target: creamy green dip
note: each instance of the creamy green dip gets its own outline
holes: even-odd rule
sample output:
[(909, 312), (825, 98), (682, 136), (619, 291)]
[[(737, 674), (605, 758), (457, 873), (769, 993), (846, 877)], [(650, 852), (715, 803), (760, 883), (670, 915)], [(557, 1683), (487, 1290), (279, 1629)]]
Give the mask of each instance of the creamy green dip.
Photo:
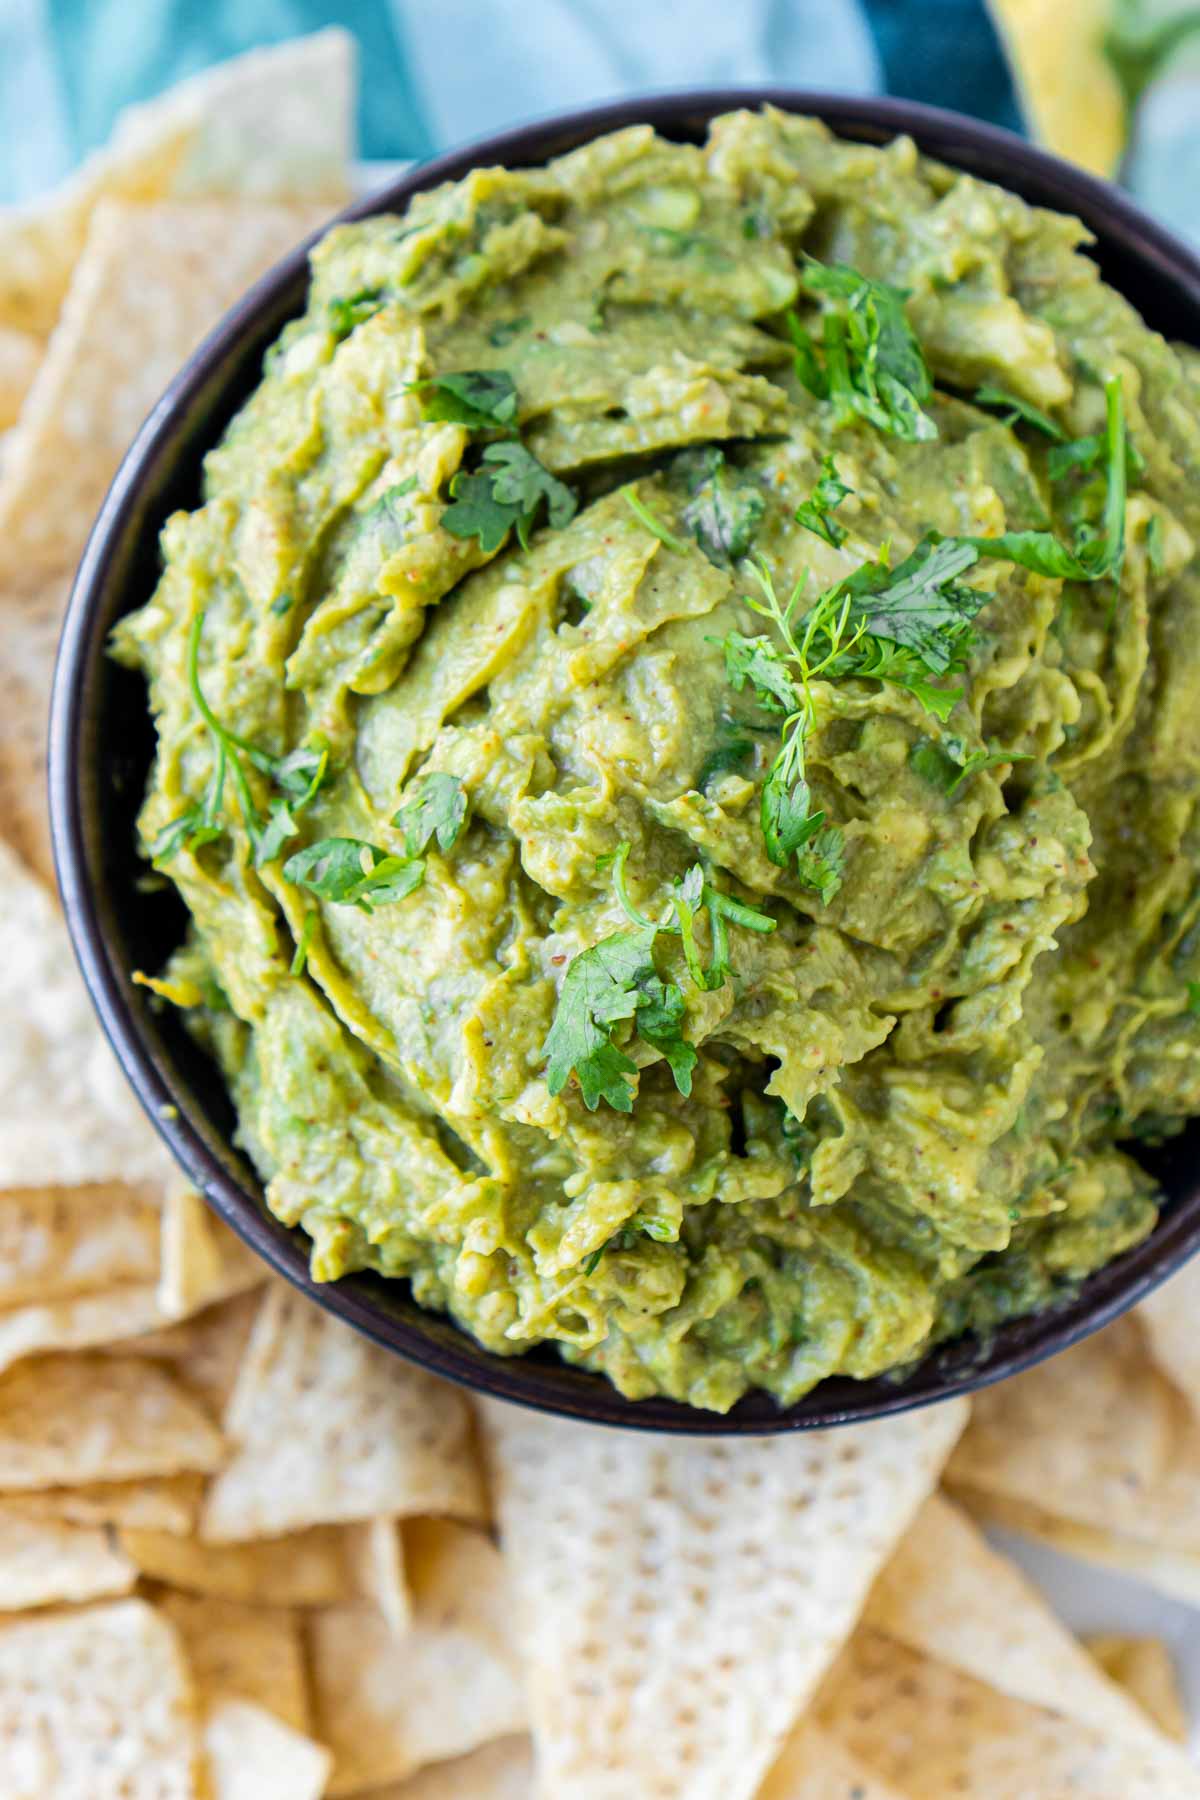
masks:
[[(535, 171), (480, 170), (390, 216), (334, 229), (313, 252), (310, 303), (267, 356), (260, 386), (207, 459), (204, 505), (167, 523), (158, 592), (117, 630), (117, 654), (146, 671), (160, 745), (142, 818), (143, 846), (183, 894), (194, 929), (158, 982), (221, 1062), (272, 1211), (308, 1232), (317, 1279), (376, 1269), (504, 1355), (547, 1342), (636, 1398), (660, 1392), (719, 1411), (756, 1386), (789, 1403), (832, 1373), (865, 1378), (909, 1364), (937, 1340), (1053, 1304), (1154, 1225), (1155, 1184), (1115, 1142), (1165, 1134), (1200, 1107), (1200, 577), (1200, 421), (1194, 357), (1151, 333), (1080, 252), (1083, 228), (921, 158), (904, 138), (882, 149), (836, 142), (814, 121), (770, 112), (720, 118), (703, 148), (626, 129)], [(1019, 533), (1001, 556), (968, 542)]]

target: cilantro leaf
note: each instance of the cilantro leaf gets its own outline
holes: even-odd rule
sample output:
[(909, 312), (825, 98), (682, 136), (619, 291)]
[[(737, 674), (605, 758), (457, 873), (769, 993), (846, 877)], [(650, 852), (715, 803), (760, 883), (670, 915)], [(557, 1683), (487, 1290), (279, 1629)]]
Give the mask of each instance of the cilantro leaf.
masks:
[(658, 928), (652, 925), (615, 933), (577, 955), (568, 966), (559, 996), (556, 1013), (542, 1050), (547, 1065), (547, 1087), (552, 1096), (561, 1092), (574, 1072), (586, 1107), (594, 1111), (602, 1098), (620, 1112), (631, 1112), (634, 1092), (626, 1077), (636, 1074), (636, 1064), (611, 1041), (614, 1026), (634, 1017), (639, 1001), (638, 982), (656, 976), (651, 953)]
[(410, 857), (418, 856), (435, 839), (443, 852), (448, 852), (456, 841), (466, 817), (467, 804), (460, 777), (441, 771), (432, 771), (421, 776), (416, 784), (413, 798), (395, 813), (392, 824), (404, 832), (406, 853)]
[(398, 901), (414, 891), (423, 881), (424, 865), (421, 861), (394, 856), (369, 843), (350, 837), (330, 837), (319, 840), (290, 857), (283, 867), (284, 879), (333, 903), (356, 905), (369, 912), (377, 905)]
[(859, 416), (883, 431), (909, 441), (928, 441), (937, 435), (936, 425), (923, 409), (933, 393), (931, 376), (919, 343), (903, 309), (907, 291), (866, 276), (845, 265), (825, 265), (809, 259), (800, 272), (806, 290), (841, 304), (825, 312), (822, 321), (823, 364), (811, 337), (792, 314), (787, 319), (796, 352), (797, 374), (807, 387), (835, 406), (840, 424)]
[(255, 864), (259, 868), (278, 857), (285, 843), (298, 834), (299, 828), (289, 801), (281, 801), (273, 808), (263, 829), (254, 836)]
[(475, 473), (458, 472), (451, 481), (450, 493), (455, 503), (442, 512), (441, 524), (451, 535), (461, 538), (478, 537), (482, 550), (488, 554), (497, 550), (514, 527), (522, 547), (528, 548), (529, 534), (544, 503), (550, 527), (561, 528), (570, 522), (578, 506), (574, 492), (557, 478), (521, 443), (506, 442), (490, 444), (483, 453), (482, 466)]
[(797, 876), (802, 883), (817, 893), (822, 905), (828, 905), (842, 886), (844, 875), (844, 835), (838, 826), (823, 826), (800, 851), (797, 858)]
[(328, 771), (329, 749), (324, 739), (317, 734), (308, 745), (301, 746), (274, 762), (271, 772), (274, 783), (295, 801), (297, 808), (302, 808), (309, 804), (321, 787)]
[(801, 692), (788, 670), (785, 658), (772, 640), (765, 636), (748, 637), (738, 631), (730, 631), (721, 642), (724, 652), (727, 678), (735, 691), (740, 692), (749, 681), (760, 704), (768, 711), (787, 714), (794, 712), (801, 703)]
[(688, 485), (690, 497), (682, 512), (681, 521), (716, 567), (728, 568), (747, 554), (765, 509), (765, 498), (759, 489), (750, 483), (733, 484), (724, 452), (716, 447), (697, 452), (686, 452), (675, 460), (674, 467)]
[(378, 312), (385, 303), (385, 294), (381, 288), (364, 288), (347, 297), (337, 297), (329, 301), (327, 311), (329, 327), (338, 341), (345, 339), (358, 325)]
[(823, 456), (820, 476), (808, 500), (798, 506), (794, 515), (796, 522), (813, 532), (833, 547), (840, 547), (847, 537), (847, 532), (832, 516), (841, 502), (854, 491), (840, 481), (832, 454)]
[(956, 662), (967, 626), (992, 596), (957, 581), (957, 576), (976, 563), (980, 551), (973, 539), (940, 539), (932, 532), (922, 539), (907, 558), (890, 570), (884, 561), (866, 562), (836, 588), (838, 596), (851, 601), (851, 615), (871, 636), (887, 639), (915, 651), (930, 672), (944, 675)]
[(156, 834), (149, 847), (149, 858), (155, 862), (168, 860), (186, 845), (190, 850), (221, 837), (223, 828), (208, 821), (203, 804), (193, 802), (171, 820)]
[(761, 829), (768, 857), (779, 867), (787, 867), (792, 857), (820, 832), (825, 820), (824, 811), (814, 810), (810, 787), (803, 774), (791, 771), (781, 760), (776, 763), (763, 787), (760, 806)]
[(1195, 1016), (1200, 1016), (1200, 982), (1189, 980), (1186, 985), (1187, 999), (1187, 1011)]
[(474, 430), (511, 428), (516, 423), (518, 402), (516, 387), (510, 374), (504, 370), (466, 370), (435, 375), (409, 385), (421, 396), (425, 419), (462, 424)]
[(997, 746), (977, 749), (968, 753), (962, 739), (948, 736), (940, 744), (928, 739), (920, 739), (909, 753), (909, 764), (919, 776), (951, 797), (965, 781), (989, 768), (1032, 759), (1028, 754), (1004, 749)]
[(753, 752), (754, 747), (752, 738), (733, 734), (732, 721), (724, 721), (716, 745), (703, 762), (696, 777), (695, 787), (698, 792), (704, 792), (710, 783), (724, 775), (740, 772)]
[(644, 1041), (660, 1051), (670, 1068), (677, 1090), (685, 1096), (690, 1095), (693, 1071), (698, 1058), (696, 1048), (682, 1036), (682, 1024), (686, 1016), (686, 1007), (681, 989), (674, 983), (664, 983), (656, 973), (642, 978), (637, 982), (638, 998), (635, 1019), (636, 1032)]
[(981, 408), (998, 410), (1003, 414), (1002, 422), (1010, 426), (1019, 422), (1027, 424), (1053, 440), (1060, 442), (1064, 440), (1065, 434), (1061, 427), (1043, 411), (1020, 397), (998, 386), (986, 384), (978, 389), (974, 396), (974, 403)]

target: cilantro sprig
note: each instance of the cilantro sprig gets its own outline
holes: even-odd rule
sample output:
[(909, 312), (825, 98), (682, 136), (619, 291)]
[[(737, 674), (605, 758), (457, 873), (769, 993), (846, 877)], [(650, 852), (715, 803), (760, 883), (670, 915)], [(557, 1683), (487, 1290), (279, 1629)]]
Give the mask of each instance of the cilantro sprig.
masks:
[(825, 265), (809, 259), (799, 272), (805, 289), (831, 302), (823, 314), (820, 347), (793, 311), (785, 319), (793, 343), (797, 376), (813, 394), (832, 403), (839, 426), (860, 418), (884, 432), (911, 442), (930, 440), (938, 435), (936, 425), (924, 410), (933, 393), (932, 377), (916, 336), (904, 312), (907, 291), (866, 276), (846, 265)]
[(968, 752), (965, 742), (957, 735), (947, 735), (938, 742), (930, 739), (920, 739), (910, 752), (909, 762), (914, 771), (932, 786), (938, 788), (949, 798), (978, 774), (990, 768), (1009, 765), (1033, 759), (1030, 754), (1006, 749), (995, 744)]
[(404, 833), (406, 852), (411, 858), (420, 855), (435, 838), (441, 850), (447, 853), (456, 842), (466, 818), (467, 802), (460, 778), (448, 772), (433, 771), (420, 776), (414, 785), (412, 797), (394, 815), (392, 824)]
[[(687, 1001), (678, 982), (662, 980), (654, 960), (654, 947), (662, 934), (680, 937), (688, 978), (702, 991), (721, 987), (732, 971), (729, 954), (729, 924), (761, 933), (773, 932), (777, 921), (713, 887), (696, 864), (672, 888), (663, 917), (651, 920), (632, 902), (624, 874), (631, 846), (624, 841), (597, 865), (611, 868), (615, 893), (631, 928), (610, 935), (573, 958), (566, 971), (552, 1025), (543, 1046), (548, 1092), (557, 1096), (574, 1074), (587, 1109), (594, 1111), (602, 1099), (619, 1112), (631, 1112), (634, 1092), (628, 1078), (637, 1074), (637, 1064), (614, 1039), (616, 1028), (631, 1020), (635, 1034), (665, 1057), (679, 1093), (689, 1095), (698, 1052), (683, 1035)], [(696, 940), (695, 925), (699, 913), (708, 914), (712, 953), (706, 968)]]
[(518, 406), (517, 391), (511, 375), (506, 370), (466, 370), (440, 374), (414, 382), (411, 387), (421, 398), (424, 415), (427, 420), (462, 424), (473, 430), (499, 429), (506, 430), (516, 425)]
[(809, 498), (797, 507), (794, 515), (796, 522), (817, 535), (834, 548), (840, 547), (846, 541), (847, 531), (833, 516), (837, 509), (853, 490), (840, 480), (833, 456), (827, 453), (822, 460), (820, 476)]
[(378, 906), (403, 900), (423, 884), (426, 867), (423, 854), (435, 839), (444, 853), (450, 850), (460, 834), (468, 807), (459, 777), (436, 770), (418, 778), (411, 797), (395, 814), (392, 823), (405, 834), (405, 853), (402, 857), (353, 836), (325, 836), (290, 857), (283, 867), (283, 879), (332, 903), (353, 905), (369, 912)]
[[(328, 748), (320, 738), (279, 757), (229, 729), (216, 715), (204, 693), (199, 677), (199, 650), (207, 612), (199, 610), (190, 623), (186, 655), (186, 678), (192, 701), (209, 734), (213, 749), (213, 766), (201, 800), (191, 802), (158, 833), (149, 847), (152, 861), (166, 862), (182, 848), (195, 849), (220, 837), (229, 829), (226, 806), (228, 786), (233, 788), (239, 812), (253, 850), (256, 868), (276, 858), (289, 838), (299, 831), (295, 816), (311, 803), (325, 780), (328, 768)], [(247, 763), (268, 777), (280, 795), (265, 819), (254, 797), (246, 767)]]
[(574, 517), (578, 504), (576, 495), (519, 442), (497, 442), (484, 449), (480, 467), (473, 472), (459, 470), (450, 482), (451, 505), (440, 515), (443, 529), (461, 540), (476, 536), (485, 555), (497, 551), (514, 528), (523, 548), (528, 548), (530, 535), (544, 506), (548, 525), (562, 529)]
[(673, 460), (672, 473), (682, 478), (689, 496), (681, 514), (681, 521), (710, 561), (717, 567), (730, 568), (748, 553), (766, 506), (763, 492), (751, 482), (734, 480), (735, 473), (721, 448), (709, 446), (684, 452)]

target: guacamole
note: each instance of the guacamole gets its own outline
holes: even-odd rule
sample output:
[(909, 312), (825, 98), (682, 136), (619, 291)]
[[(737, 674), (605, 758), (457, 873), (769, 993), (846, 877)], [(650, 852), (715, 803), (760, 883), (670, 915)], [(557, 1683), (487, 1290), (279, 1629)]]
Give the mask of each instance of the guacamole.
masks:
[(1081, 225), (922, 158), (906, 138), (882, 148), (839, 142), (815, 121), (770, 110), (718, 118), (705, 146), (673, 144), (635, 126), (532, 170), (481, 169), (391, 215), (333, 229), (313, 251), (309, 303), (267, 355), (260, 384), (206, 460), (204, 504), (166, 524), (158, 591), (116, 631), (116, 654), (145, 671), (160, 743), (140, 824), (145, 855), (179, 888), (191, 936), (153, 982), (219, 1059), (272, 1211), (308, 1234), (317, 1279), (376, 1269), (504, 1355), (548, 1343), (634, 1397), (662, 1394), (721, 1411), (752, 1387), (791, 1403), (826, 1375), (865, 1378), (908, 1365), (939, 1340), (1052, 1305), (1154, 1226), (1156, 1185), (1120, 1143), (1167, 1134), (1200, 1108), (1200, 391), (1195, 353), (1166, 344), (1097, 276)]

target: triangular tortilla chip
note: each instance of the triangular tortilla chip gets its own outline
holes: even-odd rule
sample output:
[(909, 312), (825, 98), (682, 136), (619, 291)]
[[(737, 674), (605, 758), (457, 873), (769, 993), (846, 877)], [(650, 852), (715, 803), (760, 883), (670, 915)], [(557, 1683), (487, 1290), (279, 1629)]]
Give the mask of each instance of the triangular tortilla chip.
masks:
[(1200, 1419), (1200, 1332), (1196, 1329), (1200, 1314), (1200, 1259), (1194, 1259), (1158, 1288), (1137, 1309), (1136, 1316), (1144, 1331), (1150, 1353), (1161, 1372), (1182, 1394), (1196, 1416)]
[(130, 1600), (0, 1626), (0, 1793), (15, 1800), (195, 1800), (199, 1749), (190, 1684), (176, 1637), (170, 1625), (141, 1600)]
[(0, 1612), (8, 1612), (65, 1602), (76, 1602), (125, 1593), (133, 1587), (137, 1574), (134, 1564), (111, 1542), (109, 1534), (101, 1528), (76, 1526), (48, 1517), (37, 1517), (13, 1504), (0, 1502)]
[(39, 338), (27, 332), (0, 324), (0, 430), (6, 429), (16, 421), (26, 394), (34, 379), (42, 357), (43, 345)]
[(515, 1652), (504, 1565), (492, 1542), (477, 1531), (446, 1522), (421, 1520), (406, 1526), (406, 1549), (414, 1607), (413, 1629), (398, 1639), (378, 1613), (368, 1608), (336, 1608), (313, 1614), (307, 1624), (314, 1685), (315, 1733), (335, 1751), (335, 1768), (328, 1792), (338, 1795), (404, 1778), (426, 1763), (446, 1759), (523, 1728), (526, 1716), (522, 1669)]
[(926, 1502), (873, 1589), (863, 1622), (1016, 1698), (1038, 1706), (1053, 1694), (1055, 1709), (1099, 1731), (1113, 1731), (1136, 1741), (1155, 1736), (1141, 1710), (1103, 1674), (1018, 1568), (990, 1546), (968, 1517), (947, 1498), (934, 1494)]
[(865, 1627), (856, 1636), (823, 1691), (816, 1710), (821, 1723), (882, 1777), (920, 1800), (961, 1800), (964, 1795), (989, 1800), (1163, 1800), (1194, 1800), (1200, 1793), (1200, 1773), (1166, 1740), (1135, 1744), (1114, 1734), (1106, 1736), (1051, 1711), (1013, 1699), (940, 1662), (925, 1657)]
[[(975, 1399), (971, 1423), (948, 1463), (948, 1479), (974, 1488), (1030, 1500), (1047, 1511), (1112, 1528), (1136, 1519), (1171, 1460), (1177, 1426), (1170, 1389), (1146, 1359), (1135, 1322), (1127, 1318), (1027, 1372), (983, 1390)], [(1196, 1539), (1200, 1544), (1200, 1511)]]
[(810, 1719), (803, 1719), (787, 1741), (782, 1752), (754, 1800), (908, 1800), (871, 1772), (843, 1746)]
[(332, 1760), (327, 1749), (292, 1730), (263, 1708), (240, 1700), (224, 1700), (209, 1708), (204, 1718), (203, 1736), (210, 1800), (319, 1800), (326, 1791), (326, 1782)]
[(378, 1518), (360, 1526), (343, 1528), (347, 1533), (356, 1535), (358, 1544), (356, 1559), (355, 1580), (357, 1592), (376, 1606), (394, 1634), (401, 1636), (412, 1626), (412, 1605), (406, 1576), (402, 1535), (397, 1521), (391, 1518)]
[(109, 1181), (162, 1181), (173, 1167), (134, 1097), (98, 1025), (75, 963), (66, 929), (48, 892), (26, 871), (10, 850), (0, 843), (0, 934), (7, 950), (0, 962), (0, 1011), (5, 1027), (0, 1036), (0, 1189)]
[(0, 1311), (29, 1303), (41, 1304), (123, 1283), (155, 1281), (159, 1271), (161, 1208), (157, 1190), (116, 1184), (20, 1189), (0, 1193)]
[(226, 1454), (223, 1439), (197, 1406), (164, 1371), (148, 1361), (91, 1355), (52, 1355), (20, 1363), (0, 1376), (0, 1490), (16, 1491), (106, 1479), (114, 1481), (187, 1470), (209, 1471), (219, 1466)]
[(153, 1602), (178, 1632), (201, 1704), (208, 1708), (220, 1700), (241, 1699), (262, 1707), (298, 1733), (309, 1727), (309, 1707), (300, 1630), (295, 1613), (287, 1609), (237, 1603), (161, 1589), (154, 1593)]
[[(74, 565), (118, 463), (151, 408), (196, 345), (255, 280), (324, 220), (326, 208), (248, 202), (136, 207), (106, 200), (97, 209), (63, 311), (26, 401), (0, 483), (0, 573), (23, 578), (32, 571), (60, 571)], [(147, 268), (162, 270), (162, 279), (147, 280)]]
[(753, 1795), (806, 1702), (857, 1618), (870, 1584), (929, 1491), (968, 1414), (965, 1403), (952, 1403), (847, 1430), (736, 1440), (673, 1439), (587, 1427), (489, 1402), (482, 1413), (494, 1471), (498, 1518), (531, 1676), (533, 1728), (542, 1779), (557, 1800), (619, 1800), (640, 1791), (738, 1800)]
[(264, 1283), (267, 1271), (265, 1265), (205, 1203), (197, 1192), (180, 1178), (170, 1183), (163, 1201), (161, 1274), (158, 1299), (160, 1310), (167, 1318), (180, 1319)]
[(1115, 1633), (1092, 1634), (1084, 1639), (1086, 1649), (1111, 1680), (1125, 1690), (1163, 1735), (1185, 1745), (1191, 1736), (1188, 1711), (1180, 1689), (1177, 1671), (1169, 1646), (1158, 1637)]
[(266, 1294), (226, 1416), (226, 1428), (236, 1447), (232, 1460), (210, 1487), (200, 1534), (213, 1542), (276, 1535), (312, 1524), (427, 1512), (474, 1518), (484, 1517), (484, 1500), (466, 1403), (460, 1392), (378, 1348), (290, 1288), (278, 1282)]
[(366, 1542), (370, 1526), (317, 1526), (274, 1539), (218, 1546), (168, 1532), (132, 1530), (120, 1533), (121, 1545), (143, 1574), (182, 1589), (234, 1601), (280, 1606), (322, 1606), (350, 1599), (376, 1599), (370, 1552)]
[(1115, 14), (1108, 0), (990, 0), (994, 20), (1012, 62), (1024, 109), (1036, 136), (1053, 151), (1100, 175), (1113, 176), (1126, 143), (1126, 111), (1120, 85), (1104, 51), (1104, 38)]
[(196, 1474), (181, 1474), (126, 1481), (106, 1482), (100, 1481), (23, 1493), (12, 1503), (37, 1517), (56, 1518), (69, 1523), (167, 1531), (179, 1534), (190, 1532), (194, 1527), (202, 1492), (203, 1478)]
[(45, 1305), (30, 1304), (0, 1312), (0, 1371), (35, 1353), (88, 1349), (117, 1342), (125, 1336), (134, 1336), (153, 1327), (161, 1318), (158, 1284), (133, 1284), (65, 1299)]
[(1049, 1514), (1031, 1503), (956, 1483), (953, 1489), (956, 1498), (975, 1518), (1019, 1533), (1060, 1552), (1137, 1579), (1184, 1603), (1200, 1608), (1200, 1552), (1171, 1549)]
[[(507, 1737), (487, 1745), (466, 1756), (430, 1765), (406, 1780), (373, 1790), (366, 1800), (530, 1800), (534, 1792), (534, 1766), (530, 1741), (524, 1737)], [(863, 1800), (876, 1800), (876, 1796), (864, 1793)]]
[(133, 1339), (122, 1350), (161, 1360), (177, 1373), (188, 1389), (201, 1399), (215, 1420), (222, 1417), (235, 1383), (262, 1299), (256, 1292), (249, 1292), (208, 1308), (192, 1318)]
[(157, 99), (122, 114), (111, 145), (93, 155), (63, 186), (29, 206), (8, 210), (0, 219), (0, 323), (45, 336), (53, 325), (97, 203), (107, 196), (145, 205), (177, 194), (200, 198), (231, 196), (322, 201), (332, 208), (347, 197), (353, 127), (354, 41), (345, 31), (331, 29), (241, 56), (181, 83)]
[[(55, 884), (50, 840), (45, 768), (51, 677), (72, 571), (64, 569), (54, 573), (23, 571), (6, 580), (0, 573), (0, 629), (4, 653), (0, 663), (0, 835), (49, 889)], [(0, 470), (1, 493), (8, 458)], [(16, 432), (9, 434), (6, 450), (16, 439)], [(0, 570), (5, 558), (0, 548)], [(48, 495), (45, 505), (55, 504)]]

